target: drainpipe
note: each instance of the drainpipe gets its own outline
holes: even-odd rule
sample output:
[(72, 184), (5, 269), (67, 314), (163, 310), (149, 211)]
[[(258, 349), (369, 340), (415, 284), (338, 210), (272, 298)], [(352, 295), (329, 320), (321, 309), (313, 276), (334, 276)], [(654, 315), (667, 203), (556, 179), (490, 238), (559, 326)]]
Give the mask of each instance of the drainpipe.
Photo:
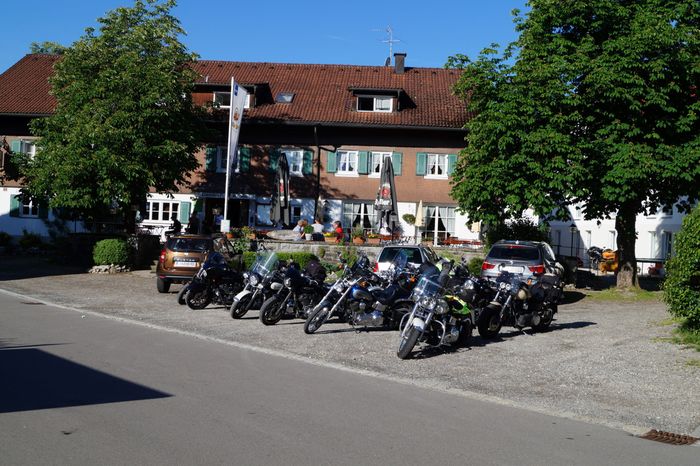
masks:
[[(318, 135), (318, 125), (314, 125), (314, 140), (316, 147), (317, 153), (316, 170), (317, 174), (316, 179), (315, 198), (314, 203), (314, 218), (317, 214), (318, 210), (318, 205), (320, 193), (321, 169), (321, 148), (319, 144)], [(323, 219), (320, 220), (323, 221)]]

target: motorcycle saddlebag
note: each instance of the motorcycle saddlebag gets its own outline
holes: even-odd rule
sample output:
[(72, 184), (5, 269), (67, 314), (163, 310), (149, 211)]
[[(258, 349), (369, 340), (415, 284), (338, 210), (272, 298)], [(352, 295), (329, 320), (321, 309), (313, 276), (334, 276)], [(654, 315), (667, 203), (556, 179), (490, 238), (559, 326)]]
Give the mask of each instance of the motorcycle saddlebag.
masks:
[(325, 281), (326, 275), (326, 271), (324, 267), (318, 261), (312, 260), (306, 265), (305, 269), (305, 273), (309, 276), (321, 283)]

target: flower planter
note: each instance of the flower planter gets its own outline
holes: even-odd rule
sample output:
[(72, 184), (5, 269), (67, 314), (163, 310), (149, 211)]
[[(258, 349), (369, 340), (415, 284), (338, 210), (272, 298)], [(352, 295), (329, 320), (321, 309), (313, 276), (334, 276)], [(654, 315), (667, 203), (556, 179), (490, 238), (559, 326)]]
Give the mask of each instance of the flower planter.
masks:
[(310, 241), (312, 240), (312, 234), (308, 234), (308, 233), (303, 236), (305, 236), (305, 240)]
[(361, 245), (365, 243), (365, 239), (363, 238), (356, 237), (352, 239), (353, 244), (357, 245)]
[(336, 237), (334, 236), (324, 236), (324, 239), (326, 243), (336, 244)]
[(371, 244), (376, 245), (380, 244), (380, 238), (376, 237), (378, 238), (368, 238), (367, 240), (367, 244)]

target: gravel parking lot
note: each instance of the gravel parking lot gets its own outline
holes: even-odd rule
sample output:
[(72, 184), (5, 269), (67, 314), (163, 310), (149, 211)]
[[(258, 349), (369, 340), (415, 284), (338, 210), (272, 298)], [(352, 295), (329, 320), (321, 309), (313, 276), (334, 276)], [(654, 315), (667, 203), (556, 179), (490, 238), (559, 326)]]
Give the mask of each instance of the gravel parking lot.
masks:
[(568, 304), (562, 305), (550, 332), (530, 335), (504, 327), (500, 339), (485, 342), (475, 334), (471, 346), (452, 351), (427, 350), (411, 360), (401, 361), (396, 356), (398, 333), (382, 331), (356, 332), (346, 324), (329, 322), (314, 335), (303, 334), (302, 320), (284, 320), (274, 327), (265, 327), (258, 320), (258, 311), (251, 311), (243, 320), (232, 320), (224, 307), (209, 307), (200, 311), (193, 311), (176, 303), (177, 284), (168, 294), (158, 294), (155, 289), (155, 275), (147, 271), (110, 275), (88, 274), (78, 270), (53, 266), (31, 267), (0, 258), (0, 288), (64, 306), (132, 320), (238, 344), (244, 344), (435, 388), (453, 391), (539, 411), (603, 424), (637, 433), (653, 429), (700, 436), (700, 353), (666, 342), (672, 331), (663, 303), (655, 300), (628, 302), (593, 299), (578, 291), (568, 291)]

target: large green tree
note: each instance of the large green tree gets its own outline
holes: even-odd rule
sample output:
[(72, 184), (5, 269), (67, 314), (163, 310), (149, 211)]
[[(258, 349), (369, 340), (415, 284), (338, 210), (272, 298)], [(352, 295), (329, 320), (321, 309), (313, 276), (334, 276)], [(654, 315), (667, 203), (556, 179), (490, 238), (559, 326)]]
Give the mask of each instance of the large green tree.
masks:
[(57, 106), (53, 115), (33, 121), (32, 130), (39, 138), (39, 150), (33, 160), (25, 160), (21, 172), (28, 195), (48, 200), (52, 207), (72, 208), (85, 212), (94, 212), (117, 204), (124, 215), (127, 231), (133, 231), (135, 206), (144, 200), (151, 187), (161, 192), (175, 191), (178, 185), (186, 182), (186, 173), (198, 167), (194, 154), (201, 140), (201, 120), (190, 96), (197, 75), (189, 65), (197, 58), (178, 40), (183, 33), (179, 22), (171, 13), (175, 0), (136, 0), (133, 6), (117, 8), (99, 19), (99, 32), (87, 28), (85, 35), (66, 50), (55, 66), (51, 83)]
[(700, 187), (700, 5), (697, 0), (584, 0), (576, 1), (530, 0), (527, 15), (514, 11), (518, 39), (501, 53), (493, 45), (472, 62), (462, 54), (450, 58), (447, 65), (465, 70), (455, 90), (469, 100), (469, 108), (475, 116), (467, 124), (467, 143), (454, 174), (452, 194), (473, 220), (501, 221), (530, 207), (542, 216), (565, 215), (567, 205), (583, 203), (585, 219), (615, 218), (621, 269), (617, 278), (619, 287), (636, 286), (635, 221), (636, 215), (675, 205), (684, 210), (698, 198)]

